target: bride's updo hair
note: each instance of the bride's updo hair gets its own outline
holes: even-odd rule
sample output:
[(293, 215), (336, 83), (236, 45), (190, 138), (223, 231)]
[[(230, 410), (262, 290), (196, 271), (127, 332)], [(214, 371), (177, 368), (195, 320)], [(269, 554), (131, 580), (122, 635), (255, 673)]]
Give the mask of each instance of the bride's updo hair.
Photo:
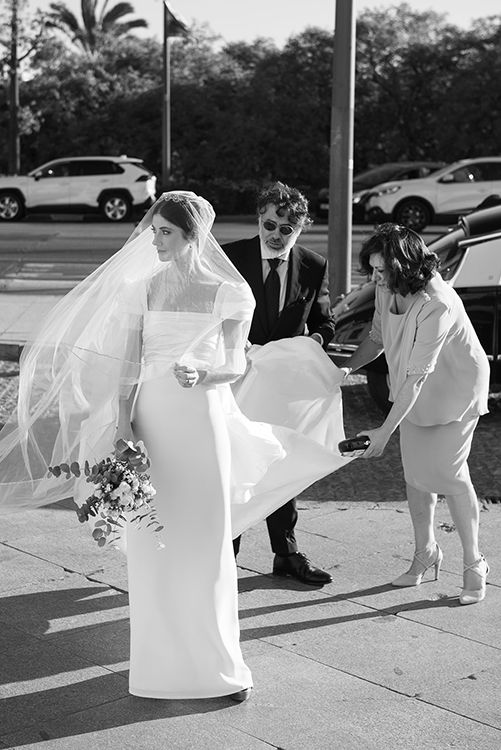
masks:
[(199, 225), (196, 220), (197, 207), (184, 196), (175, 195), (167, 198), (159, 204), (154, 213), (160, 215), (168, 221), (181, 229), (186, 239), (190, 241), (197, 239), (199, 229)]

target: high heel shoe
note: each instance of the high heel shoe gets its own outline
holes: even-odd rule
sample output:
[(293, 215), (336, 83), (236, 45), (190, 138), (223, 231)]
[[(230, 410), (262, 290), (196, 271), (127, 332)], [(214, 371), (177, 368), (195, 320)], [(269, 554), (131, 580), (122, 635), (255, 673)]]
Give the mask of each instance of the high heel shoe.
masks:
[(464, 605), (477, 603), (483, 600), (486, 594), (486, 579), (489, 572), (489, 566), (483, 555), (470, 565), (465, 565), (463, 569), (463, 575), (470, 570), (478, 576), (481, 581), (481, 589), (471, 590), (464, 587), (459, 597), (460, 603)]
[(435, 569), (435, 580), (439, 579), (440, 568), (443, 560), (443, 553), (437, 543), (436, 546), (436, 554), (434, 559), (428, 563), (424, 562), (421, 556), (429, 551), (425, 549), (417, 551), (414, 555), (414, 561), (420, 564), (424, 570), (417, 574), (406, 572), (391, 582), (391, 585), (397, 587), (409, 587), (416, 586), (420, 584), (425, 573), (429, 568), (434, 567)]

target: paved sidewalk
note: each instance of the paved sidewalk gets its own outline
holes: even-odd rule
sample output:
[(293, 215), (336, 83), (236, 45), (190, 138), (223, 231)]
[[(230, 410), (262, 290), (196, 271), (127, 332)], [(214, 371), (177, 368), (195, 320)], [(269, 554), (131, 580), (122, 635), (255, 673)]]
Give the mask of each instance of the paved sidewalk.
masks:
[[(393, 437), (383, 458), (370, 462), (356, 460), (300, 495), (299, 542), (312, 560), (332, 571), (334, 582), (320, 590), (270, 575), (272, 559), (264, 522), (244, 535), (239, 562), (239, 597), (243, 651), (256, 683), (252, 699), (238, 706), (225, 699), (157, 702), (128, 695), (128, 608), (125, 560), (119, 552), (98, 549), (85, 527), (79, 524), (69, 501), (35, 511), (0, 517), (0, 713), (0, 748), (80, 750), (266, 750), (499, 750), (501, 746), (501, 571), (499, 545), (501, 534), (501, 412), (499, 399), (493, 394), (491, 414), (481, 419), (474, 441), (470, 469), (481, 499), (481, 546), (491, 565), (487, 596), (482, 604), (462, 608), (457, 599), (461, 583), (460, 545), (444, 503), (439, 503), (436, 521), (438, 540), (444, 552), (444, 564), (439, 582), (428, 580), (418, 588), (394, 589), (387, 582), (407, 568), (412, 552), (410, 519), (404, 498), (397, 438)], [(0, 340), (0, 369), (0, 421), (13, 407), (16, 395), (19, 345), (44, 308), (56, 302), (46, 295), (0, 295), (0, 310), (4, 328)], [(381, 417), (358, 377), (344, 388), (345, 429), (348, 435), (380, 423)]]
[[(394, 589), (387, 583), (406, 568), (412, 553), (410, 521), (402, 495), (403, 485), (396, 438), (392, 440), (385, 456), (373, 462), (355, 461), (301, 494), (298, 536), (303, 550), (333, 573), (334, 582), (320, 590), (270, 575), (271, 555), (264, 522), (244, 535), (239, 562), (239, 598), (243, 652), (255, 680), (253, 698), (240, 706), (224, 698), (208, 700), (158, 701), (131, 697), (127, 690), (128, 629), (127, 584), (124, 558), (116, 550), (99, 550), (66, 501), (40, 510), (0, 517), (0, 743), (0, 748), (55, 750), (248, 750), (272, 748), (280, 750), (498, 750), (501, 746), (501, 572), (499, 546), (501, 531), (501, 464), (499, 453), (500, 410), (482, 419), (473, 443), (472, 473), (482, 499), (481, 527), (482, 549), (492, 564), (486, 600), (477, 606), (460, 607), (461, 567), (459, 544), (444, 503), (439, 504), (436, 522), (439, 542), (444, 551), (444, 564), (439, 582), (428, 580), (418, 588)], [(345, 424), (348, 435), (381, 419), (361, 384), (344, 387)], [(15, 387), (12, 363), (9, 381)]]

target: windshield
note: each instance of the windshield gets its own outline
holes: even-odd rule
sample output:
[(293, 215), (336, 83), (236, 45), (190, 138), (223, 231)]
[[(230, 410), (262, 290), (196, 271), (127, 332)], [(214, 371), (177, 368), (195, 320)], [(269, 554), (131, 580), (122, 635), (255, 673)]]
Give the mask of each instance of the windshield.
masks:
[(464, 166), (463, 162), (459, 161), (450, 164), (432, 173), (434, 178), (439, 178), (445, 174), (447, 174), (457, 168)]
[(354, 184), (368, 187), (372, 187), (382, 182), (390, 180), (395, 175), (402, 171), (402, 165), (387, 165), (385, 166), (377, 167), (358, 174), (354, 176)]

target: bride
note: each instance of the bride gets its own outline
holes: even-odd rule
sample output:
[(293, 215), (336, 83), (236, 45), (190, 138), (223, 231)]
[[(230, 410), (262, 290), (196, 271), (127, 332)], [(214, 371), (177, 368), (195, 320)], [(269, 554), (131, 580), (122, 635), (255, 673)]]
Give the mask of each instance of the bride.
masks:
[(236, 570), (231, 541), (230, 498), (230, 446), (219, 387), (237, 379), (244, 367), (243, 350), (253, 306), (252, 296), (229, 264), (223, 264), (216, 247), (206, 237), (212, 221), (212, 211), (206, 201), (175, 194), (160, 202), (153, 211), (149, 231), (161, 265), (149, 284), (143, 323), (143, 370), (137, 396), (120, 401), (119, 434), (136, 438), (143, 440), (151, 458), (151, 480), (157, 491), (157, 512), (164, 529), (164, 549), (159, 552), (151, 535), (135, 529), (128, 532), (127, 547), (131, 632), (130, 693), (145, 697), (168, 698), (205, 697), (231, 694), (235, 699), (247, 697), (252, 683), (250, 671), (243, 661), (239, 643)]
[[(201, 698), (227, 695), (239, 702), (249, 697), (253, 679), (240, 650), (237, 599), (237, 575), (231, 539), (313, 483), (348, 462), (335, 449), (343, 434), (340, 387), (343, 375), (315, 343), (304, 337), (274, 342), (251, 350), (250, 367), (244, 352), (254, 307), (252, 292), (210, 233), (215, 214), (207, 200), (188, 192), (165, 192), (141, 221), (123, 248), (60, 301), (22, 356), (18, 408), (0, 434), (0, 510), (41, 506), (71, 495), (79, 504), (85, 500), (85, 484), (70, 478), (61, 480), (47, 475), (47, 467), (65, 461), (98, 460), (111, 452), (118, 437), (143, 441), (150, 456), (157, 514), (163, 527), (163, 548), (159, 550), (155, 535), (129, 525), (126, 530), (131, 626), (130, 693), (151, 698)], [(250, 409), (259, 403), (259, 414), (271, 414), (270, 423), (250, 421), (237, 405), (230, 385), (239, 379), (236, 400)], [(287, 373), (287, 388), (283, 391), (277, 369)]]

